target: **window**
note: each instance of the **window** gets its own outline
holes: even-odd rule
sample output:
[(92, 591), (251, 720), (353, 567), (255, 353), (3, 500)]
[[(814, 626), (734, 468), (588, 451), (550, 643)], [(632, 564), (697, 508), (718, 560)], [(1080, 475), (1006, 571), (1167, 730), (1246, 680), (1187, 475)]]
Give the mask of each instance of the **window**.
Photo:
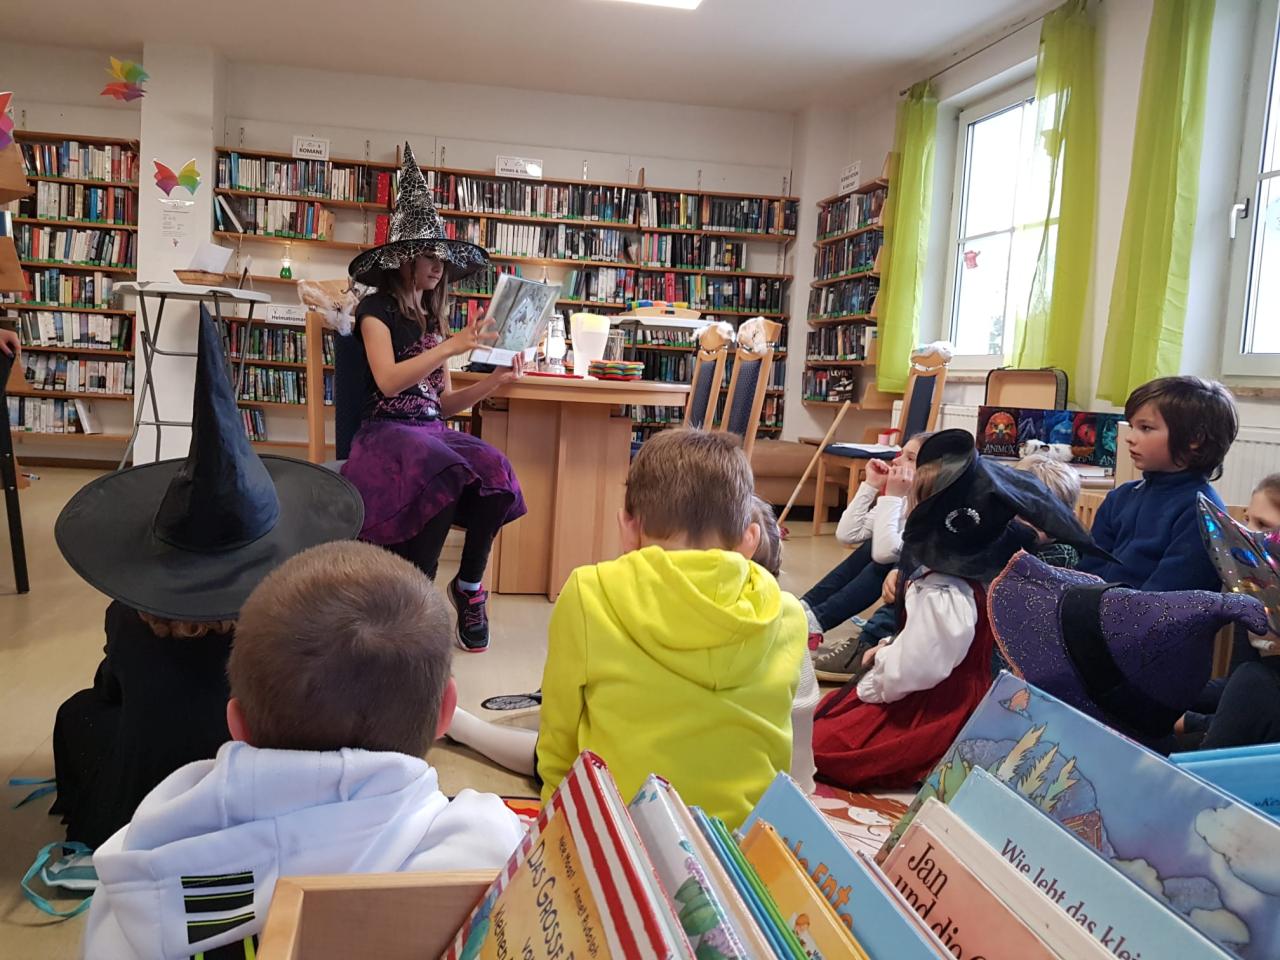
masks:
[(1033, 80), (963, 110), (959, 115), (947, 288), (950, 338), (963, 367), (997, 367), (1013, 346), (1015, 323), (1026, 308), (1043, 233), (1047, 186), (1034, 157), (1036, 116)]
[(1240, 180), (1231, 217), (1232, 251), (1232, 281), (1223, 360), (1223, 373), (1244, 376), (1280, 376), (1280, 74), (1277, 70), (1277, 0), (1264, 0), (1259, 9), (1258, 41), (1250, 74)]

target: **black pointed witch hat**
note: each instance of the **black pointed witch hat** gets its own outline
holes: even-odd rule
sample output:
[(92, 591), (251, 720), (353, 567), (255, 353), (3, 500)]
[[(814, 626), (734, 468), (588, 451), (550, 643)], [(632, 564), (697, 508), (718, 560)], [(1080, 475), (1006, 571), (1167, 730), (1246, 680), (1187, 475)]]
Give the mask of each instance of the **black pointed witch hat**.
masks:
[(362, 253), (352, 260), (348, 269), (350, 278), (369, 286), (378, 286), (383, 270), (395, 268), (417, 256), (434, 256), (444, 263), (449, 281), (457, 281), (482, 269), (489, 264), (488, 253), (482, 248), (469, 242), (447, 238), (444, 221), (437, 209), (430, 189), (415, 159), (410, 145), (406, 141), (395, 209), (391, 216), (387, 242)]
[(190, 449), (186, 458), (162, 461), (112, 473), (90, 482), (73, 496), (56, 520), (55, 537), (63, 556), (83, 579), (109, 596), (139, 610), (168, 619), (196, 621), (234, 620), (247, 596), (267, 573), (296, 553), (320, 543), (356, 537), (363, 522), (363, 504), (355, 488), (336, 472), (298, 459), (257, 455), (247, 438), (233, 393), (217, 329), (204, 306), (201, 310)]

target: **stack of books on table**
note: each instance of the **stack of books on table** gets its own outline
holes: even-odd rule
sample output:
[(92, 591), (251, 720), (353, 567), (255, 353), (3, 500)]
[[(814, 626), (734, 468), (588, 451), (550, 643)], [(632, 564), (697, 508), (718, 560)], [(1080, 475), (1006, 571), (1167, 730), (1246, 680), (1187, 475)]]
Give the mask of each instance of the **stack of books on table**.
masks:
[[(1003, 673), (876, 852), (847, 842), (822, 812), (851, 798), (825, 790), (812, 799), (781, 773), (738, 831), (682, 801), (674, 787), (654, 775), (626, 805), (599, 757), (583, 753), (498, 878), (489, 886), (443, 954), (449, 960), (508, 957), (675, 958), (942, 960), (953, 958), (1110, 958), (1114, 960), (1260, 960), (1280, 956), (1280, 821), (1014, 677)], [(1201, 765), (1229, 761), (1220, 756), (1197, 759)]]

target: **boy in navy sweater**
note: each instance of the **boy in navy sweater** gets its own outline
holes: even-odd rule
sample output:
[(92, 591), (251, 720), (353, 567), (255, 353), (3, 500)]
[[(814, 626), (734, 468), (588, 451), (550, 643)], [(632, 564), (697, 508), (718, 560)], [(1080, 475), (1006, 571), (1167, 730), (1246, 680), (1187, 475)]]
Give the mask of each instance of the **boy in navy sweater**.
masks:
[(1143, 479), (1122, 485), (1107, 496), (1095, 516), (1092, 532), (1095, 543), (1116, 558), (1114, 562), (1090, 553), (1081, 558), (1079, 569), (1142, 590), (1220, 589), (1220, 580), (1202, 542), (1197, 519), (1197, 495), (1202, 493), (1219, 506), (1223, 503), (1209, 481), (1220, 477), (1225, 456), (1238, 432), (1235, 403), (1223, 384), (1192, 376), (1158, 378), (1136, 389), (1127, 400), (1124, 413), (1131, 427), (1127, 445), (1136, 467), (1143, 471)]

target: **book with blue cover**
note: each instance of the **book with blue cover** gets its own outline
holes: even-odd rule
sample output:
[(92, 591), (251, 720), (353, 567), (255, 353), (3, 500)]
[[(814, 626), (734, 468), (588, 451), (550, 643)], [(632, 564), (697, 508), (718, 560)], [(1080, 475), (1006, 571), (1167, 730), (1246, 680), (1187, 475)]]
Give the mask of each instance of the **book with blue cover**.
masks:
[(1272, 960), (1280, 955), (1280, 824), (1234, 797), (1008, 673), (1003, 671), (928, 779), (882, 851), (886, 855), (930, 796), (949, 804), (974, 768), (984, 769), (1099, 852), (1113, 866), (1131, 878), (1211, 940), (1245, 960)]
[(1171, 756), (1170, 761), (1249, 804), (1270, 817), (1280, 820), (1280, 755), (1271, 744), (1272, 750), (1232, 756), (1214, 756), (1218, 751), (1191, 752)]
[(943, 944), (921, 930), (910, 918), (911, 907), (899, 898), (895, 899), (872, 875), (875, 866), (858, 859), (790, 776), (784, 772), (778, 774), (743, 825), (742, 831), (749, 831), (758, 819), (769, 823), (778, 833), (873, 960), (931, 960), (948, 955)]
[(950, 808), (975, 834), (1116, 957), (1177, 957), (1181, 960), (1226, 960), (1229, 955), (1190, 926), (1190, 922), (1102, 858), (1099, 853), (1020, 797), (985, 770), (975, 767), (950, 803)]

